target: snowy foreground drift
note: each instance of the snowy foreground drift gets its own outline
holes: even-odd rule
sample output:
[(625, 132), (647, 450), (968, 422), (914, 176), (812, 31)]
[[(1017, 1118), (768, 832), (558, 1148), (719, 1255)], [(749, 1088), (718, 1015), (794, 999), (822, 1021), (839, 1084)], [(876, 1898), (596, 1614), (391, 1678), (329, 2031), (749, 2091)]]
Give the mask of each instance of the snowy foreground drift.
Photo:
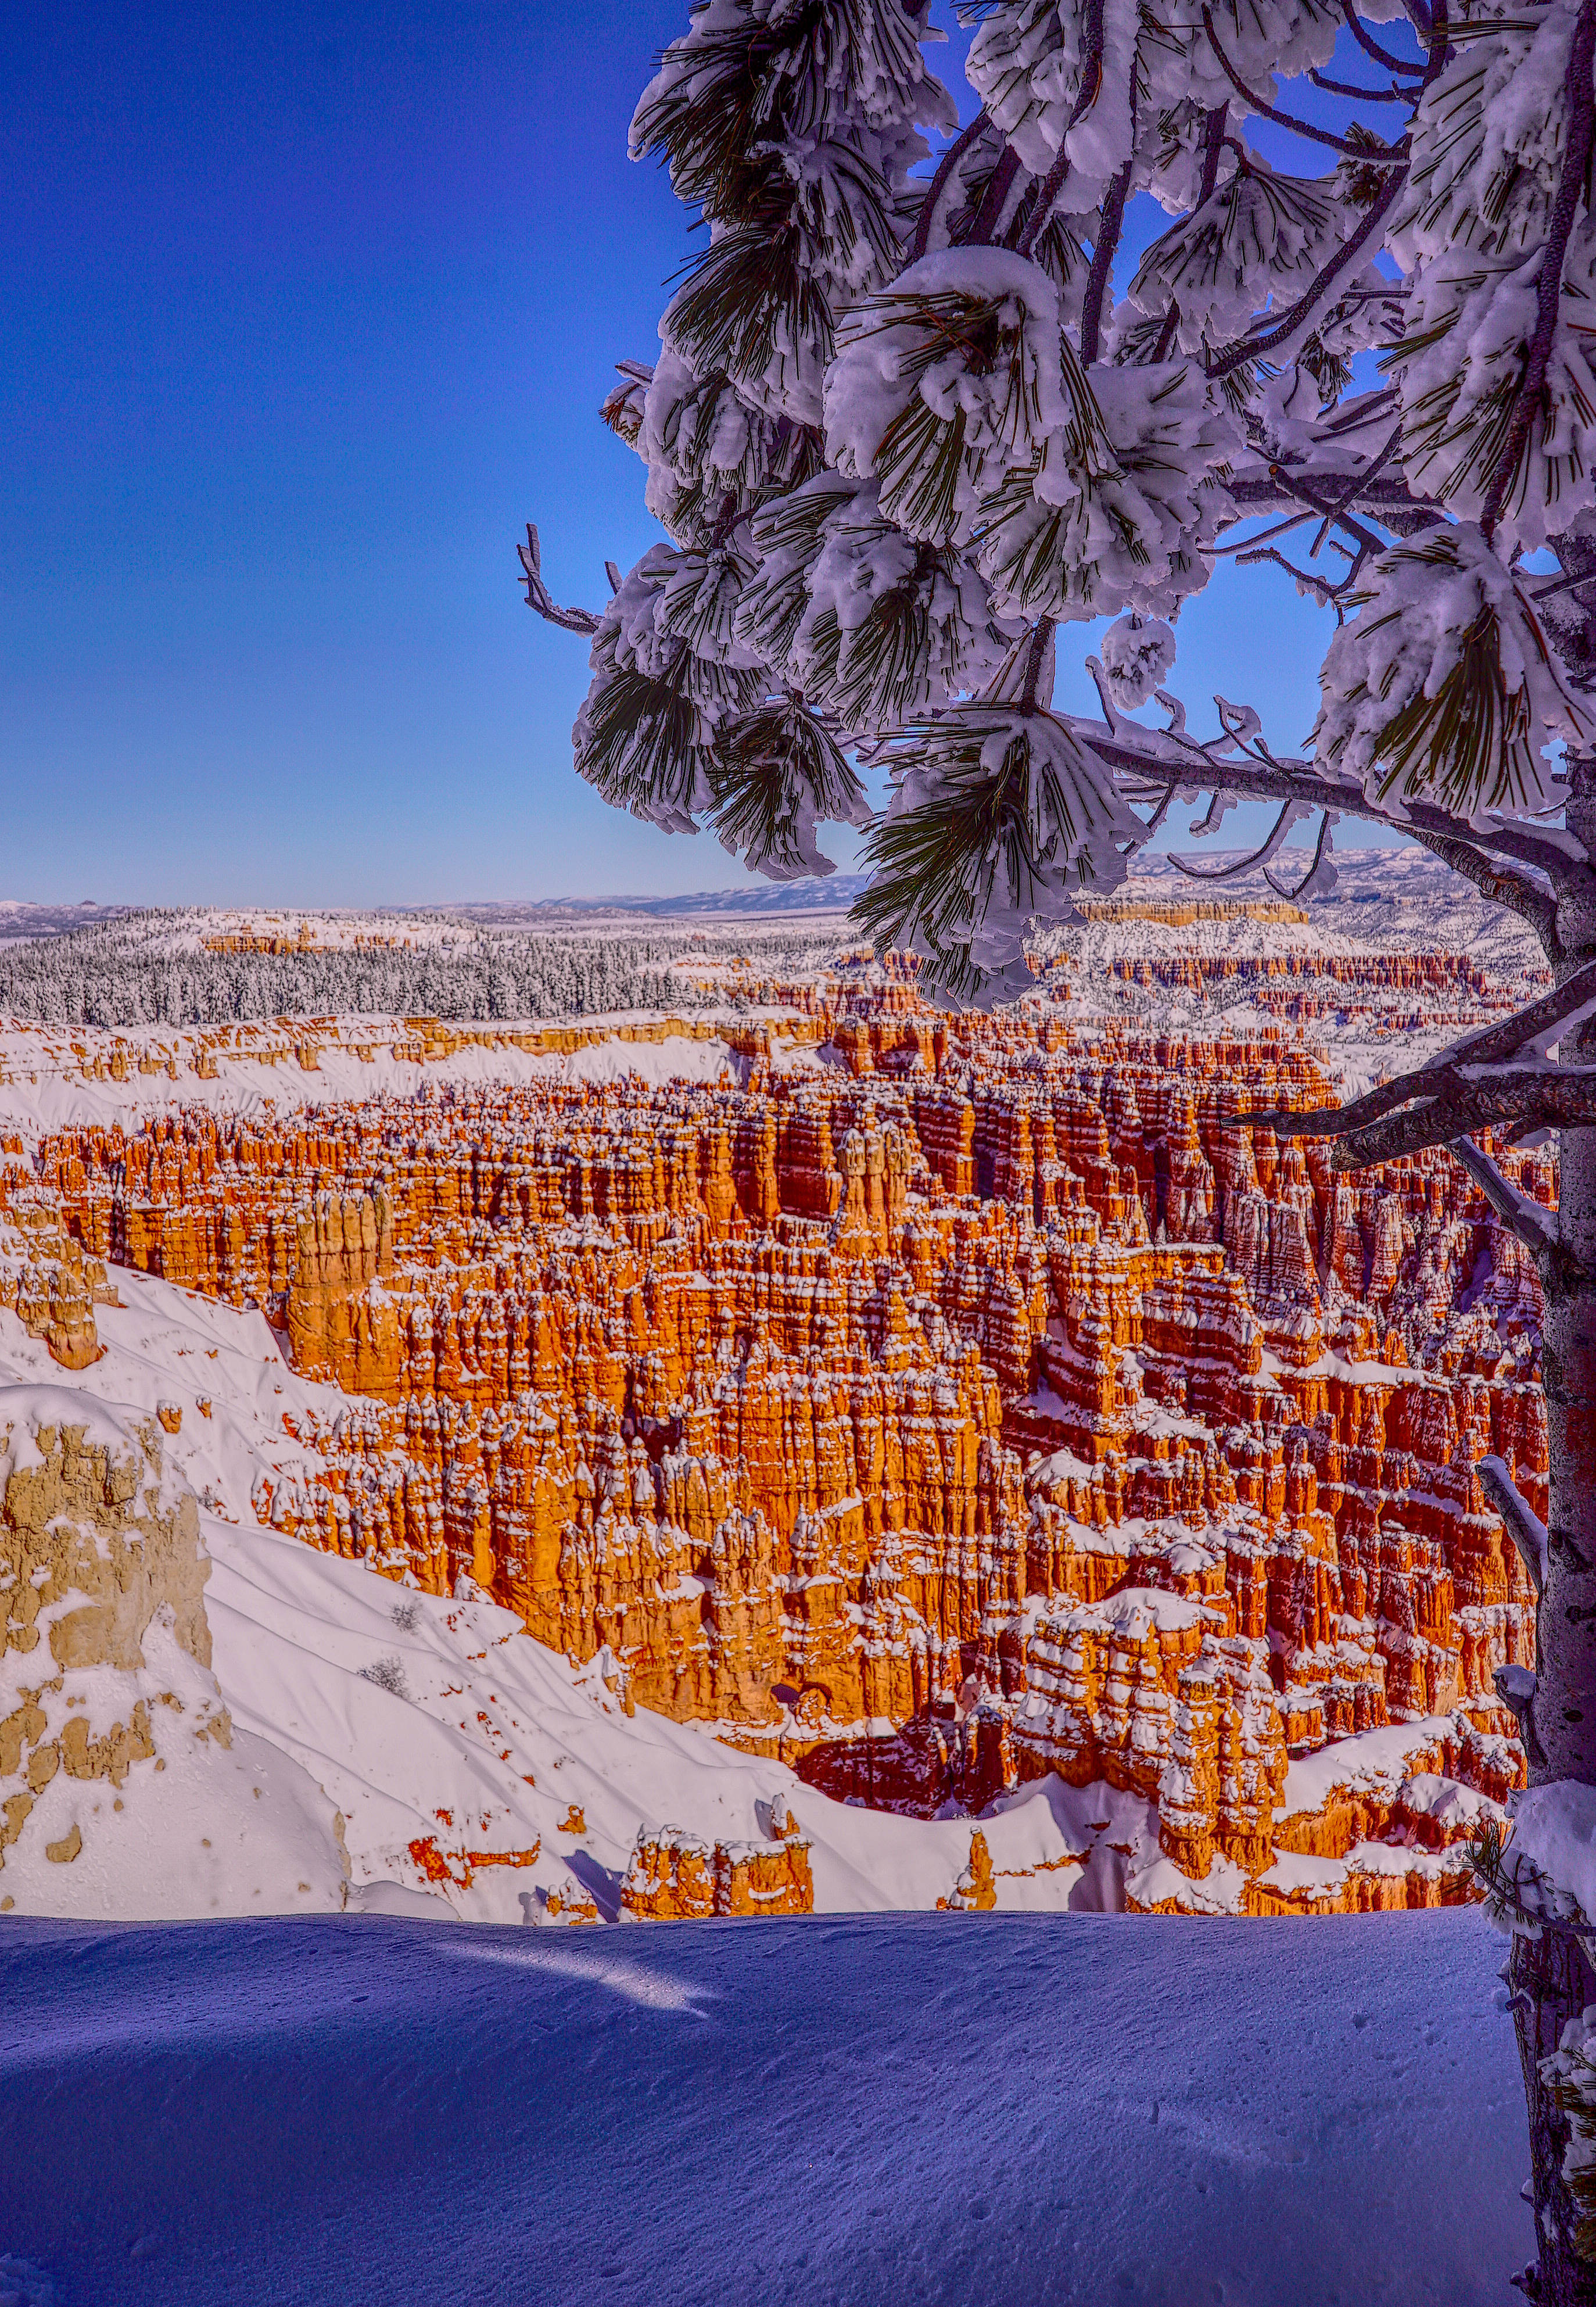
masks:
[(888, 1918), (555, 1936), (353, 1917), (154, 1932), (13, 1921), (0, 1928), (0, 2251), (38, 2270), (37, 2299), (148, 2307), (442, 2301), (593, 2303), (940, 2301), (1319, 2307), (1365, 2300), (1494, 2306), (1532, 2249), (1517, 2068), (1483, 1918), (1459, 1910), (1318, 1922)]

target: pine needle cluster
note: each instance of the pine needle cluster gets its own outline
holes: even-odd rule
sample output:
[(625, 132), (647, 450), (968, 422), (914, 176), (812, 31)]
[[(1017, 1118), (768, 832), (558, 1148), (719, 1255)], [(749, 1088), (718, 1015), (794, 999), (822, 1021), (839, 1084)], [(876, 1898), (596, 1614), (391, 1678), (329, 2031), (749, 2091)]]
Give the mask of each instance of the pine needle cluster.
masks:
[[(992, 733), (1017, 704), (1004, 668), (1053, 625), (1127, 617), (1150, 630), (1166, 677), (1180, 608), (1231, 555), (1277, 565), (1334, 623), (1305, 799), (1400, 821), (1420, 802), (1478, 835), (1488, 820), (1555, 808), (1552, 745), (1588, 733), (1517, 570), (1521, 553), (1596, 512), (1596, 222), (1591, 210), (1596, 0), (1493, 0), (1436, 19), (1429, 34), (1325, 0), (1203, 0), (1104, 11), (1098, 0), (960, 0), (977, 113), (966, 124), (927, 64), (924, 0), (702, 0), (661, 56), (631, 126), (632, 154), (657, 159), (707, 236), (673, 287), (656, 363), (626, 362), (603, 416), (648, 466), (647, 504), (668, 532), (593, 622), (593, 686), (576, 728), (577, 765), (607, 799), (674, 831), (704, 827), (768, 874), (824, 870), (815, 828), (864, 814), (863, 763), (890, 761), (897, 784), (869, 849), (875, 885), (858, 918), (874, 938), (917, 937), (952, 984), (997, 989), (1024, 909), (1057, 913), (1085, 878), (1112, 881), (1180, 784), (1225, 791), (1279, 776), (1255, 728), (1180, 762), (1123, 720), (1149, 702), (1153, 675), (1096, 665), (1114, 742), (1074, 732), (1077, 761), (1051, 795), (1059, 741)], [(1391, 381), (1370, 388), (1358, 356), (1374, 354)], [(1308, 80), (1318, 93), (1305, 109), (1281, 92)], [(1255, 116), (1273, 124), (1267, 155), (1248, 133)]]

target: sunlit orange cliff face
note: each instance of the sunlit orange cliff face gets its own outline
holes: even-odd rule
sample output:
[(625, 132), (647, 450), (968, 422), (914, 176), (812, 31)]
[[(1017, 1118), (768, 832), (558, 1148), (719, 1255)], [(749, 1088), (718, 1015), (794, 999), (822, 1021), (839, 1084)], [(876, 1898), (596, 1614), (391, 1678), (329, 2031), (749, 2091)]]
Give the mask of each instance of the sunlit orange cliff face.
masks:
[[(559, 1082), (330, 1106), (263, 1128), (191, 1108), (136, 1130), (73, 1128), (45, 1139), (36, 1178), (13, 1200), (54, 1237), (39, 1325), (56, 1321), (65, 1355), (93, 1352), (91, 1299), (107, 1260), (269, 1311), (304, 1374), (336, 1381), (350, 1399), (307, 1443), (316, 1478), (260, 1482), (261, 1519), (439, 1592), (471, 1578), (549, 1645), (604, 1666), (626, 1699), (788, 1760), (827, 1792), (925, 1816), (949, 1801), (973, 1813), (1042, 1772), (1134, 1790), (1156, 1804), (1164, 1856), (1150, 1906), (1274, 1912), (1431, 1904), (1468, 1895), (1464, 1839), (1524, 1773), (1493, 1670), (1533, 1658), (1531, 1588), (1472, 1469), (1494, 1450), (1542, 1512), (1548, 1464), (1534, 1270), (1444, 1153), (1342, 1178), (1319, 1145), (1282, 1144), (1238, 1112), (1325, 1102), (1332, 1085), (1283, 1035), (1191, 1041), (1043, 1018), (950, 1019), (896, 983), (794, 999), (779, 1032), (755, 1017), (729, 1035), (741, 1086)], [(641, 1911), (778, 1911), (804, 1904), (793, 1860), (765, 1882), (720, 1851), (653, 1856)], [(1498, 1154), (1529, 1193), (1556, 1198), (1548, 1156)]]

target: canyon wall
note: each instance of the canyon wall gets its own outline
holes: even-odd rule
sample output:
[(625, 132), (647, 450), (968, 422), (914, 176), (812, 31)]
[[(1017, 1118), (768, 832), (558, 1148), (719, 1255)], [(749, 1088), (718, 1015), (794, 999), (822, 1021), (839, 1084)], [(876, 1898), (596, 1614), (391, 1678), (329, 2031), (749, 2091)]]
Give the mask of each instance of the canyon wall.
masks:
[[(204, 1558), (193, 1494), (163, 1481), (159, 1430), (130, 1437), (97, 1410), (64, 1394), (29, 1398), (23, 1389), (0, 1389), (0, 1910), (13, 1905), (5, 1867), (40, 1853), (52, 1868), (72, 1866), (85, 1848), (84, 1816), (117, 1814), (133, 1766), (167, 1767), (164, 1753), (178, 1744), (174, 1718), (188, 1713), (187, 1733), (229, 1745), (232, 1728), (210, 1676), (210, 1638), (202, 1596), (210, 1564)], [(166, 1670), (152, 1667), (145, 1650), (154, 1650)]]
[[(1132, 1901), (1286, 1912), (1465, 1896), (1461, 1840), (1523, 1775), (1494, 1670), (1533, 1659), (1532, 1598), (1473, 1470), (1493, 1450), (1544, 1513), (1547, 1457), (1534, 1270), (1444, 1152), (1337, 1178), (1322, 1145), (1283, 1144), (1239, 1117), (1334, 1096), (1313, 1057), (1278, 1029), (1208, 1039), (1067, 1023), (1055, 1010), (957, 1020), (931, 1010), (905, 976), (858, 990), (762, 988), (786, 1016), (749, 1019), (735, 1086), (559, 1082), (351, 1102), (260, 1122), (189, 1107), (135, 1130), (81, 1127), (47, 1136), (10, 1222), (33, 1196), (90, 1278), (107, 1259), (270, 1314), (299, 1368), (348, 1395), (337, 1415), (303, 1433), (314, 1479), (262, 1479), (261, 1519), (442, 1594), (471, 1581), (579, 1662), (602, 1655), (626, 1698), (787, 1760), (826, 1791), (925, 1816), (951, 1799), (973, 1812), (1042, 1773), (1131, 1790), (1157, 1804), (1162, 1858)], [(665, 1831), (633, 1861), (638, 1912), (803, 1901), (796, 1856), (690, 1849)], [(1505, 1166), (1543, 1203), (1556, 1199), (1549, 1158), (1502, 1153)]]

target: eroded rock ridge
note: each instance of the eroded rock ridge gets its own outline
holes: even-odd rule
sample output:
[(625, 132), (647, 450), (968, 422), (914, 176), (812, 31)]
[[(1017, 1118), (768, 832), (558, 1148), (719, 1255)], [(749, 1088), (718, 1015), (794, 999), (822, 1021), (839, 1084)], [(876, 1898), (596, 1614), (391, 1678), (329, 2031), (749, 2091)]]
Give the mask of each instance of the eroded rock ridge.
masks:
[[(136, 1130), (75, 1128), (43, 1141), (35, 1190), (59, 1210), (86, 1275), (108, 1259), (270, 1313), (303, 1372), (337, 1381), (350, 1400), (305, 1442), (315, 1479), (262, 1479), (261, 1518), (442, 1593), (468, 1578), (579, 1661), (600, 1657), (629, 1699), (787, 1759), (827, 1791), (925, 1815), (951, 1800), (973, 1812), (1043, 1771), (1134, 1790), (1157, 1804), (1162, 1858), (1130, 1885), (1136, 1904), (1270, 1911), (1420, 1904), (1467, 1895), (1462, 1840), (1523, 1773), (1493, 1671), (1533, 1659), (1529, 1583), (1472, 1470), (1495, 1451), (1543, 1512), (1547, 1460), (1536, 1275), (1445, 1153), (1337, 1178), (1322, 1147), (1280, 1143), (1238, 1115), (1334, 1094), (1309, 1053), (1278, 1032), (1203, 1040), (1024, 1016), (951, 1021), (900, 982), (738, 1033), (736, 1086), (556, 1082), (337, 1105), (262, 1125), (191, 1107)], [(796, 1853), (699, 1849), (664, 1829), (633, 1866), (639, 1911), (729, 1911), (799, 1898)], [(1556, 1200), (1548, 1155), (1501, 1154), (1527, 1192)]]

